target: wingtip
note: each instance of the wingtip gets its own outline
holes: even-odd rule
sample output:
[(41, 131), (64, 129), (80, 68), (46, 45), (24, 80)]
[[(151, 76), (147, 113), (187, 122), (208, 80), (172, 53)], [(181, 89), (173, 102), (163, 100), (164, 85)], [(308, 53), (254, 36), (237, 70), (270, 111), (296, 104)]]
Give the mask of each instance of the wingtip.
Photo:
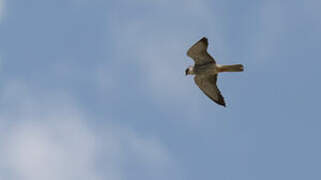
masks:
[(200, 41), (208, 42), (208, 39), (205, 37), (203, 37)]
[(214, 100), (215, 99), (212, 99), (214, 102), (221, 106), (226, 107), (226, 105), (224, 101), (223, 102)]

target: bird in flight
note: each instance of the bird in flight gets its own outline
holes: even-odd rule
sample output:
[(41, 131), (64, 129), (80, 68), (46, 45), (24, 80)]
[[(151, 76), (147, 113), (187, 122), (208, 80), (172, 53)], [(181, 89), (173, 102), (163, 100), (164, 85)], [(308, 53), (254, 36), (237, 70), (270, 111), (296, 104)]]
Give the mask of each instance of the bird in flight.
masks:
[(225, 65), (216, 64), (215, 59), (208, 54), (207, 49), (208, 45), (208, 41), (206, 37), (203, 37), (190, 48), (187, 52), (187, 56), (191, 57), (195, 62), (194, 66), (190, 66), (186, 69), (185, 74), (188, 75), (195, 75), (194, 80), (198, 87), (211, 99), (219, 105), (226, 106), (224, 99), (220, 91), (217, 86), (217, 79), (218, 73), (225, 72), (243, 72), (243, 64)]

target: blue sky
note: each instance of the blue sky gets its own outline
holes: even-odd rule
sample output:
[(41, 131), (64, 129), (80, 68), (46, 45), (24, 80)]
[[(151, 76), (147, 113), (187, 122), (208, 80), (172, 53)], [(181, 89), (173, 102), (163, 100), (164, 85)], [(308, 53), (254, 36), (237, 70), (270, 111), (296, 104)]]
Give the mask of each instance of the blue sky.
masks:
[[(320, 179), (321, 155), (320, 87), (321, 15), (320, 11), (321, 1), (315, 0), (299, 1), (203, 0), (198, 1), (186, 0), (171, 1), (167, 0), (120, 0), (54, 0), (50, 1), (36, 0), (23, 1), (15, 0), (0, 0), (0, 175), (0, 179), (26, 180), (59, 179), (63, 180), (84, 179), (132, 180), (157, 179), (205, 179), (246, 180)], [(220, 75), (218, 83), (227, 103), (227, 108), (223, 108), (210, 101), (195, 85), (192, 78), (184, 75), (185, 68), (194, 62), (186, 56), (187, 48), (205, 35), (209, 40), (209, 51), (220, 64), (243, 63), (246, 71), (242, 73), (228, 73)]]

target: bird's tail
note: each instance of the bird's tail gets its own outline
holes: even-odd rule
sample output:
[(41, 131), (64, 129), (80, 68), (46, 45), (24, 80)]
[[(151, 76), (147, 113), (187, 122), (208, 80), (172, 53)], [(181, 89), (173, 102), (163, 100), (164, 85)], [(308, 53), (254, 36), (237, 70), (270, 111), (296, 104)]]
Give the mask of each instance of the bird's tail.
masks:
[(235, 64), (233, 65), (222, 65), (218, 66), (219, 73), (220, 72), (241, 72), (245, 69), (244, 68), (242, 64)]

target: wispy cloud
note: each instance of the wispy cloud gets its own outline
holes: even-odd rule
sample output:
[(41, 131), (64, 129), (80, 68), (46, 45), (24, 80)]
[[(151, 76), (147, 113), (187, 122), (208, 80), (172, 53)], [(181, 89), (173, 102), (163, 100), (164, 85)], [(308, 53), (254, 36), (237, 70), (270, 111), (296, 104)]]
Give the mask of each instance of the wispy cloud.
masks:
[[(88, 117), (84, 111), (78, 106), (67, 96), (54, 95), (54, 91), (50, 96), (35, 95), (33, 90), (25, 84), (18, 81), (7, 83), (4, 89), (1, 89), (1, 93), (0, 140), (0, 146), (3, 147), (0, 151), (0, 179), (24, 179), (28, 180), (53, 179), (69, 180), (76, 179), (129, 179), (130, 175), (130, 169), (135, 169), (133, 173), (139, 177), (148, 177), (151, 179), (157, 179), (161, 177), (168, 179), (171, 171), (175, 171), (175, 163), (167, 149), (158, 139), (151, 137), (144, 137), (127, 127), (122, 127), (118, 125), (106, 123), (103, 127), (97, 128), (91, 127), (89, 121), (96, 121), (92, 117)], [(147, 168), (151, 174), (145, 172)]]
[[(141, 74), (136, 75), (137, 86), (142, 86), (146, 94), (152, 97), (155, 102), (172, 106), (178, 105), (175, 103), (183, 104), (190, 103), (197, 98), (187, 98), (198, 88), (192, 83), (192, 79), (184, 75), (185, 69), (189, 65), (193, 64), (193, 60), (186, 56), (186, 52), (190, 45), (198, 40), (203, 36), (210, 35), (216, 32), (213, 27), (213, 23), (204, 23), (207, 21), (216, 22), (215, 18), (210, 16), (211, 12), (207, 5), (209, 1), (177, 1), (173, 2), (161, 1), (140, 1), (140, 5), (135, 5), (128, 7), (124, 7), (123, 11), (134, 11), (143, 6), (147, 6), (146, 11), (144, 10), (132, 17), (124, 18), (117, 10), (112, 10), (108, 12), (109, 21), (108, 26), (110, 38), (109, 41), (118, 52), (125, 52), (117, 54), (118, 61), (127, 61), (137, 66)], [(177, 9), (183, 10), (177, 14)], [(197, 109), (194, 106), (190, 109)], [(185, 30), (189, 27), (189, 31)], [(199, 93), (200, 97), (203, 94)], [(191, 23), (194, 19), (196, 21)], [(198, 21), (196, 19), (203, 19)], [(203, 27), (200, 29), (202, 23)]]

